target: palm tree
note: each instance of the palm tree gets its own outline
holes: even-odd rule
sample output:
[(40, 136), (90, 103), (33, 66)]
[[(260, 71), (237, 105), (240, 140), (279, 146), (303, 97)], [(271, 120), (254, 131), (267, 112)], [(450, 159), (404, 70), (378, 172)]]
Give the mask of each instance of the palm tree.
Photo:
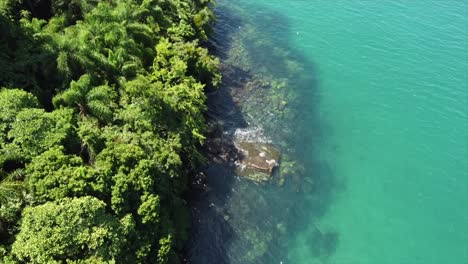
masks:
[(58, 95), (53, 98), (53, 103), (55, 107), (64, 106), (77, 106), (81, 118), (85, 118), (88, 116), (93, 116), (103, 122), (108, 122), (112, 120), (113, 114), (112, 110), (116, 93), (113, 88), (106, 84), (95, 87), (91, 85), (91, 79), (90, 75), (86, 74), (80, 77), (78, 81), (72, 81), (69, 89)]
[(0, 204), (6, 204), (11, 198), (16, 197), (20, 195), (23, 189), (23, 184), (22, 182), (14, 181), (3, 181), (1, 182), (0, 183)]

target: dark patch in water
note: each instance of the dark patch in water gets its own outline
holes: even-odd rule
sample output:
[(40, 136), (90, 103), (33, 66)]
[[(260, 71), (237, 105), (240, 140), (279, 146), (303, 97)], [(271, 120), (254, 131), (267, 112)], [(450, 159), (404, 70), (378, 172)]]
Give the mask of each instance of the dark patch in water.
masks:
[[(235, 128), (247, 128), (248, 124), (240, 109), (244, 85), (251, 80), (253, 74), (238, 67), (225, 63), (228, 58), (227, 52), (232, 46), (234, 34), (245, 26), (245, 21), (250, 19), (249, 23), (256, 25), (275, 45), (287, 50), (290, 56), (301, 63), (307, 73), (291, 81), (292, 87), (301, 87), (303, 95), (294, 103), (296, 109), (300, 109), (296, 118), (289, 125), (294, 127), (294, 133), (283, 139), (290, 147), (296, 149), (294, 158), (305, 167), (304, 175), (296, 175), (288, 178), (283, 188), (272, 184), (260, 185), (237, 177), (231, 158), (219, 159), (212, 157), (213, 161), (208, 164), (204, 176), (195, 179), (189, 197), (192, 215), (192, 229), (190, 238), (186, 245), (185, 255), (186, 263), (202, 264), (235, 263), (287, 263), (288, 245), (294, 242), (295, 236), (302, 233), (324, 215), (332, 202), (336, 188), (343, 184), (338, 182), (329, 165), (319, 161), (320, 153), (317, 147), (330, 131), (318, 116), (316, 108), (319, 102), (318, 89), (318, 82), (313, 63), (305, 60), (301, 53), (292, 49), (286, 38), (290, 34), (287, 19), (278, 12), (267, 10), (262, 6), (262, 15), (248, 18), (241, 17), (220, 0), (216, 11), (218, 23), (215, 29), (215, 35), (208, 44), (211, 51), (222, 59), (223, 82), (222, 87), (208, 95), (208, 111), (206, 115), (208, 122), (217, 126), (213, 133), (221, 133), (229, 146)], [(305, 241), (317, 258), (326, 260), (336, 249), (339, 239), (339, 233), (327, 230), (319, 230), (316, 226), (314, 231)], [(246, 48), (258, 67), (264, 67), (271, 73), (286, 78), (287, 69), (280, 57), (273, 54), (271, 50), (260, 50), (255, 45), (247, 43)], [(275, 30), (278, 25), (282, 30)]]

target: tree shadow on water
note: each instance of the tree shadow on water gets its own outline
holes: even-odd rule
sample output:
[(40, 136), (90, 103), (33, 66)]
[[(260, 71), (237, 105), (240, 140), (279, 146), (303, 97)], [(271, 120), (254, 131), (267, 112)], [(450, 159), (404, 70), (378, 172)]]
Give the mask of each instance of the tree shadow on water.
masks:
[[(332, 230), (320, 230), (317, 223), (323, 217), (334, 200), (334, 193), (344, 184), (339, 182), (330, 165), (321, 160), (319, 142), (323, 142), (331, 131), (319, 114), (319, 80), (314, 63), (303, 53), (296, 49), (290, 41), (291, 30), (287, 18), (279, 12), (262, 7), (248, 8), (259, 12), (241, 12), (239, 7), (234, 7), (224, 1), (220, 1), (216, 9), (218, 20), (214, 35), (208, 44), (210, 51), (222, 60), (223, 83), (220, 89), (208, 94), (208, 111), (206, 116), (211, 129), (206, 144), (207, 156), (211, 158), (205, 173), (193, 180), (192, 192), (189, 197), (192, 214), (192, 232), (186, 247), (186, 263), (262, 263), (269, 264), (287, 260), (289, 252), (297, 237), (307, 234), (303, 240), (312, 255), (321, 259), (328, 259), (335, 251), (339, 242), (339, 233)], [(287, 126), (294, 126), (294, 133), (285, 136), (285, 140), (295, 151), (292, 157), (305, 168), (299, 175), (290, 175), (282, 188), (272, 184), (263, 186), (248, 183), (240, 185), (237, 181), (233, 162), (236, 158), (236, 153), (230, 153), (230, 148), (233, 144), (233, 131), (237, 128), (246, 128), (248, 124), (239, 107), (239, 99), (245, 85), (258, 72), (265, 73), (280, 78), (287, 78), (298, 94), (297, 101), (291, 102), (297, 113)], [(245, 41), (245, 51), (252, 59), (252, 72), (230, 64), (228, 51), (232, 48), (240, 31), (246, 29), (252, 24), (262, 36), (249, 36)], [(246, 258), (245, 252), (254, 254), (255, 258)], [(239, 186), (243, 187), (242, 194), (237, 193)], [(265, 234), (262, 240), (254, 235)], [(298, 66), (299, 70), (291, 70), (291, 66)]]
[(205, 116), (209, 127), (209, 131), (204, 148), (205, 153), (209, 160), (205, 169), (194, 177), (191, 185), (191, 192), (187, 198), (190, 204), (192, 217), (191, 234), (185, 250), (185, 263), (204, 264), (231, 263), (227, 256), (231, 243), (238, 234), (232, 227), (229, 221), (232, 213), (226, 205), (233, 191), (233, 183), (236, 179), (234, 162), (238, 157), (239, 153), (234, 149), (233, 134), (236, 128), (244, 128), (248, 125), (238, 107), (234, 94), (238, 90), (242, 89), (242, 85), (249, 77), (248, 73), (234, 67), (222, 65), (223, 83), (219, 89), (208, 94), (207, 99), (208, 110)]

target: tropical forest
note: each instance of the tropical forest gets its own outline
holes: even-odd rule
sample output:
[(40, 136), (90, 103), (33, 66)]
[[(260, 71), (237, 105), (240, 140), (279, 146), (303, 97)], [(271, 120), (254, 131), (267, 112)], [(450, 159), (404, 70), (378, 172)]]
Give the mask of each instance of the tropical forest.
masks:
[(209, 36), (214, 16), (210, 8), (212, 0), (0, 0), (0, 263), (180, 263), (183, 245), (188, 236), (189, 212), (184, 197), (190, 176), (206, 159), (199, 150), (205, 139), (206, 91), (215, 90), (221, 80), (217, 59), (209, 54), (203, 43)]

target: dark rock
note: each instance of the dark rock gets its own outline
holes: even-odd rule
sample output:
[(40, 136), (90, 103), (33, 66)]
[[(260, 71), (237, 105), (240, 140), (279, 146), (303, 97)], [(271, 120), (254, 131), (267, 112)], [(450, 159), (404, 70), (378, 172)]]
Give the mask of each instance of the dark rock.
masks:
[(272, 145), (267, 143), (261, 143), (242, 141), (235, 142), (235, 146), (240, 154), (236, 164), (237, 166), (236, 171), (238, 175), (258, 182), (265, 182), (270, 180), (277, 166), (279, 166), (280, 156), (279, 150)]

